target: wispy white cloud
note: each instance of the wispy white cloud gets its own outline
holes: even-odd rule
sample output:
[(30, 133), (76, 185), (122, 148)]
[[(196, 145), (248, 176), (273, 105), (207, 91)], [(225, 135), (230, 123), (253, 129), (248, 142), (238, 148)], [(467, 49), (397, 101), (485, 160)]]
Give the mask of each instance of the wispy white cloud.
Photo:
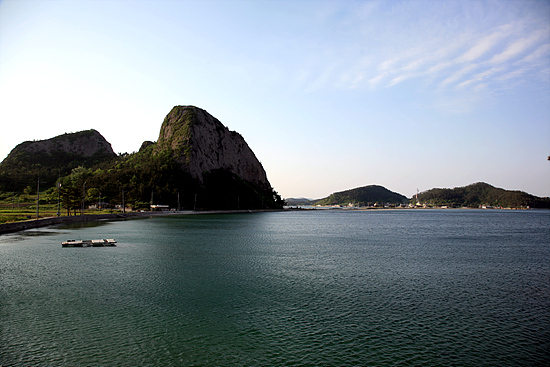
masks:
[(543, 78), (548, 78), (550, 67), (550, 42), (542, 45), (521, 59), (513, 63), (511, 68), (494, 79), (500, 82), (504, 82), (513, 79), (521, 78), (530, 73), (533, 72), (542, 79)]
[(466, 87), (482, 81), (485, 80), (495, 74), (497, 74), (505, 70), (507, 68), (501, 67), (496, 67), (476, 74), (474, 76), (467, 80), (462, 82), (457, 85), (458, 88), (464, 88)]
[(428, 75), (433, 75), (438, 73), (444, 69), (453, 65), (455, 64), (451, 61), (443, 61), (445, 62), (441, 62), (429, 67), (426, 71), (425, 73)]
[(527, 72), (528, 68), (524, 68), (522, 69), (517, 69), (513, 71), (506, 73), (504, 73), (496, 78), (497, 80), (503, 82), (512, 79), (518, 78), (522, 76)]
[[(456, 88), (464, 88), (474, 86), (483, 81), (486, 85), (492, 81), (501, 83), (507, 80), (524, 75), (527, 70), (533, 70), (535, 64), (539, 64), (543, 60), (550, 64), (550, 58), (544, 58), (544, 46), (538, 47), (535, 51), (525, 55), (534, 45), (539, 44), (548, 36), (546, 31), (540, 29), (532, 32), (524, 37), (510, 40), (505, 46), (504, 51), (493, 55), (488, 61), (468, 64), (462, 71), (443, 81), (441, 85), (448, 85), (456, 82)], [(519, 62), (509, 62), (515, 58), (520, 57), (522, 54), (525, 57)], [(471, 72), (477, 69), (479, 72)]]
[(545, 43), (529, 54), (522, 60), (519, 61), (522, 62), (536, 62), (542, 59), (544, 60), (546, 64), (550, 63), (550, 43)]
[(505, 62), (516, 56), (520, 54), (530, 47), (544, 39), (546, 37), (548, 37), (548, 30), (541, 29), (531, 33), (528, 37), (524, 37), (514, 41), (502, 52), (493, 56), (489, 62), (494, 64), (501, 63)]
[(369, 85), (373, 87), (377, 87), (386, 76), (386, 74), (384, 73), (382, 73), (368, 80)]
[(473, 40), (474, 45), (467, 51), (461, 56), (454, 61), (458, 63), (471, 62), (478, 59), (488, 52), (500, 41), (504, 38), (510, 35), (513, 29), (513, 24), (507, 24), (497, 28), (494, 32), (478, 40)]
[[(427, 8), (420, 1), (399, 3), (377, 2), (354, 12), (347, 7), (348, 13), (332, 9), (331, 16), (323, 18), (323, 25), (334, 26), (333, 22), (338, 18), (337, 36), (331, 36), (330, 41), (322, 45), (331, 51), (319, 53), (314, 69), (309, 70), (305, 90), (319, 90), (325, 88), (363, 89), (397, 88), (402, 84), (440, 91), (478, 91), (509, 90), (505, 83), (516, 78), (527, 77), (537, 80), (536, 75), (544, 73), (550, 63), (550, 25), (540, 10), (541, 3), (531, 3), (531, 8), (512, 3), (480, 2), (476, 12), (471, 12), (469, 6), (460, 1), (430, 2)], [(550, 11), (550, 4), (542, 8)], [(345, 21), (340, 20), (344, 13)]]
[(450, 89), (463, 89), (488, 90), (489, 87), (507, 89), (501, 84), (508, 80), (524, 76), (544, 72), (545, 66), (550, 65), (550, 39), (548, 29), (523, 30), (517, 35), (511, 30), (520, 28), (507, 24), (490, 31), (482, 38), (471, 38), (465, 42), (463, 36), (461, 41), (447, 47), (451, 50), (466, 48), (464, 52), (453, 58), (453, 52), (442, 53), (439, 49), (413, 55), (400, 66), (393, 60), (381, 63), (383, 72), (378, 74), (370, 79), (370, 87), (381, 86), (394, 87), (403, 82), (414, 79), (418, 79), (433, 83), (435, 87)]
[(391, 80), (388, 84), (390, 87), (400, 83), (404, 81), (413, 77), (415, 75), (411, 73), (412, 74), (403, 74), (396, 77)]
[(452, 74), (443, 80), (441, 83), (442, 86), (446, 86), (450, 84), (453, 84), (463, 78), (463, 77), (479, 67), (477, 64), (469, 64), (465, 66), (464, 66), (460, 69), (456, 71)]

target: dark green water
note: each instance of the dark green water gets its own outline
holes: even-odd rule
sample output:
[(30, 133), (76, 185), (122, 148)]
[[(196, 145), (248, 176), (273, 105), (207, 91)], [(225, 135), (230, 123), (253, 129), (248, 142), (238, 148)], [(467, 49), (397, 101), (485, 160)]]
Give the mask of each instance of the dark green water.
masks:
[[(162, 217), (104, 223), (82, 227), (49, 228), (0, 237), (0, 366), (541, 366), (550, 365), (550, 211), (412, 210), (408, 211), (320, 211)], [(61, 240), (76, 239), (116, 238), (118, 247), (92, 248), (61, 248)]]

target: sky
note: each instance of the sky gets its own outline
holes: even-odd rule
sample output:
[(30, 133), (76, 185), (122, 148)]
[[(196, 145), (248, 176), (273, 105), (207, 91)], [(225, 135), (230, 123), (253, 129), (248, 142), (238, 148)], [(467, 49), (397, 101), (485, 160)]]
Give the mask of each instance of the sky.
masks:
[(407, 196), (433, 188), (452, 188), (482, 182), (510, 190), (521, 190), (537, 196), (550, 196), (550, 1), (435, 1), (294, 1), (228, 0), (224, 1), (0, 0), (0, 161), (22, 141), (47, 139), (65, 133), (95, 128), (109, 141), (116, 153), (137, 151), (144, 140), (157, 141), (162, 121), (174, 105), (193, 105), (206, 110), (229, 128), (241, 134), (262, 164), (273, 187), (283, 197), (322, 198), (339, 191), (376, 184)]

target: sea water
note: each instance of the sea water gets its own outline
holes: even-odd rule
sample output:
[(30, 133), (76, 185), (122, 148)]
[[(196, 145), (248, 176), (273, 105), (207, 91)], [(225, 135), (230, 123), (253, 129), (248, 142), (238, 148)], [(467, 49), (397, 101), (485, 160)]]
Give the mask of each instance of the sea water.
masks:
[[(458, 210), (388, 210), (384, 211), (312, 210), (289, 212), (172, 216), (38, 229), (0, 237), (0, 366), (544, 366), (550, 363), (550, 211)], [(62, 240), (116, 238), (118, 247), (90, 248), (61, 248)]]

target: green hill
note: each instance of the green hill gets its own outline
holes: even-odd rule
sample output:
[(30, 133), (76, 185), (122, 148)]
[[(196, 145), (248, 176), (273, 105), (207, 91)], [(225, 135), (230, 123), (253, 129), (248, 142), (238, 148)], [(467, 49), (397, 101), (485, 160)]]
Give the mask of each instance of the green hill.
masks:
[(305, 198), (285, 198), (287, 205), (292, 206), (303, 206), (312, 205), (313, 200)]
[(398, 193), (393, 192), (381, 186), (375, 185), (370, 185), (331, 194), (328, 198), (321, 199), (315, 202), (316, 205), (337, 205), (346, 206), (350, 204), (357, 206), (369, 206), (377, 204), (382, 206), (386, 204), (401, 204), (406, 203), (410, 200)]
[(476, 208), (483, 205), (498, 207), (504, 207), (519, 208), (523, 207), (540, 208), (550, 208), (550, 197), (542, 198), (531, 195), (521, 191), (515, 191), (498, 188), (483, 182), (479, 182), (463, 187), (459, 187), (451, 189), (445, 188), (436, 188), (420, 193), (418, 197), (418, 202), (438, 206), (445, 205), (451, 207), (472, 207)]
[(22, 192), (27, 186), (36, 187), (38, 178), (42, 182), (41, 186), (45, 188), (55, 186), (58, 177), (69, 174), (74, 167), (90, 167), (117, 157), (110, 145), (100, 133), (95, 130), (87, 130), (74, 133), (60, 135), (47, 140), (35, 141), (27, 141), (17, 145), (0, 164), (0, 191), (7, 191)]

